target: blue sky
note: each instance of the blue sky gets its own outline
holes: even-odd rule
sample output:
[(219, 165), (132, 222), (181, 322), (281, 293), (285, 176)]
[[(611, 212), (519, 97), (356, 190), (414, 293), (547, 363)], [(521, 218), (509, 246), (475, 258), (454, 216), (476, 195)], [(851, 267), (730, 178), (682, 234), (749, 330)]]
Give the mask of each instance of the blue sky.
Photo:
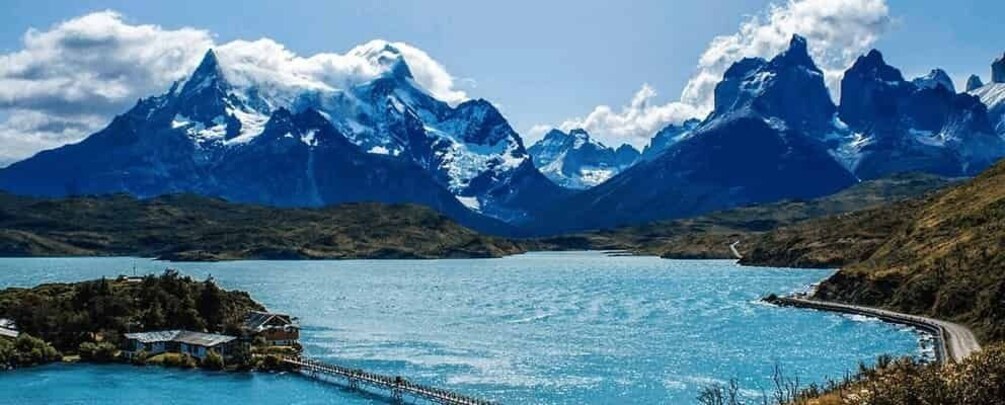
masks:
[[(322, 52), (343, 52), (374, 38), (406, 42), (420, 48), (445, 67), (468, 96), (485, 98), (497, 104), (518, 131), (532, 138), (534, 125), (559, 125), (574, 117), (584, 117), (601, 104), (620, 110), (645, 83), (657, 92), (649, 103), (666, 103), (680, 99), (681, 92), (696, 72), (699, 59), (715, 36), (736, 34), (738, 27), (752, 16), (765, 14), (771, 2), (765, 0), (639, 1), (626, 2), (585, 0), (480, 2), (476, 1), (277, 1), (247, 0), (239, 2), (191, 1), (4, 0), (5, 11), (0, 18), (0, 52), (7, 54), (23, 49), (23, 35), (31, 26), (43, 31), (64, 20), (101, 10), (116, 10), (130, 24), (155, 24), (169, 30), (188, 26), (212, 32), (218, 44), (237, 39), (271, 38), (302, 56)], [(1005, 1), (995, 0), (887, 0), (890, 21), (880, 32), (874, 46), (882, 50), (890, 63), (902, 69), (907, 76), (921, 75), (933, 67), (943, 67), (961, 84), (970, 73), (979, 73), (987, 81), (990, 61), (1005, 52), (1005, 25), (999, 21), (1005, 14)], [(617, 143), (617, 134), (608, 135), (608, 143)], [(0, 105), (0, 119), (6, 114), (3, 110), (13, 105)]]

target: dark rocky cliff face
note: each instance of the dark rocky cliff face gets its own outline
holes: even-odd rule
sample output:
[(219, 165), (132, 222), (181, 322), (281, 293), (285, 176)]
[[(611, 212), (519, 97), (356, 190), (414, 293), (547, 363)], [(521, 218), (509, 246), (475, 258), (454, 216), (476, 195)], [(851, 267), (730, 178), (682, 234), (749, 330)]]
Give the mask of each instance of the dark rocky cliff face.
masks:
[(992, 83), (1005, 83), (1005, 53), (1001, 58), (996, 60), (992, 65)]
[(874, 50), (859, 59), (846, 73), (842, 81), (842, 97), (838, 116), (850, 129), (864, 140), (857, 149), (860, 156), (852, 169), (861, 179), (873, 179), (899, 172), (919, 171), (948, 176), (974, 175), (990, 165), (1005, 152), (1005, 143), (997, 136), (985, 106), (973, 95), (955, 93), (943, 72), (937, 69), (927, 76), (911, 82), (905, 81), (900, 72), (885, 62), (881, 53)]
[(729, 69), (716, 89), (715, 111), (689, 135), (677, 141), (652, 160), (644, 160), (610, 180), (560, 203), (550, 214), (554, 227), (561, 229), (588, 229), (640, 223), (660, 219), (687, 217), (725, 208), (790, 198), (808, 199), (835, 192), (854, 183), (854, 177), (829, 155), (825, 144), (821, 140), (834, 117), (835, 107), (826, 89), (822, 74), (809, 57), (804, 38), (794, 37), (788, 50), (771, 60), (745, 59)]
[(975, 75), (971, 75), (968, 79), (966, 86), (966, 91), (969, 92), (978, 89), (984, 85), (982, 81), (979, 76)]

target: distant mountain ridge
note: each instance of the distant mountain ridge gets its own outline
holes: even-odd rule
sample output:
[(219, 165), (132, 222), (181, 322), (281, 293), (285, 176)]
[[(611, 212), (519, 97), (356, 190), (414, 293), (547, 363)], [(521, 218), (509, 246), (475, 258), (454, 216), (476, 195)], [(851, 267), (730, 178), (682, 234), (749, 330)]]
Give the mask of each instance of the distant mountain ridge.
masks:
[(536, 165), (543, 174), (556, 183), (564, 187), (574, 189), (585, 189), (598, 185), (629, 167), (640, 157), (640, 152), (626, 143), (616, 149), (607, 146), (595, 140), (583, 129), (574, 129), (566, 133), (554, 128), (528, 149)]
[(966, 93), (957, 93), (947, 73), (937, 68), (924, 76), (908, 81), (875, 50), (859, 58), (843, 75), (840, 104), (833, 101), (804, 38), (795, 35), (786, 50), (770, 59), (746, 58), (731, 65), (715, 89), (714, 110), (706, 117), (670, 125), (656, 133), (642, 152), (626, 145), (615, 149), (599, 143), (583, 130), (554, 131), (528, 149), (503, 115), (489, 101), (478, 99), (451, 104), (439, 99), (417, 83), (401, 51), (386, 41), (374, 41), (353, 51), (353, 56), (369, 61), (380, 74), (339, 88), (287, 78), (275, 82), (240, 76), (210, 49), (194, 72), (161, 95), (146, 98), (84, 141), (47, 151), (0, 170), (0, 189), (35, 196), (125, 193), (141, 197), (190, 192), (240, 202), (289, 207), (314, 207), (351, 202), (413, 203), (428, 206), (478, 231), (510, 235), (551, 234), (687, 217), (734, 207), (790, 199), (810, 199), (833, 193), (864, 180), (917, 171), (952, 177), (975, 175), (1005, 154), (1005, 60), (993, 64), (991, 84), (969, 79)]
[(732, 65), (715, 89), (715, 111), (687, 136), (670, 146), (655, 159), (644, 160), (603, 184), (573, 196), (562, 202), (549, 213), (554, 220), (552, 229), (579, 230), (637, 224), (660, 219), (680, 218), (740, 205), (776, 201), (788, 198), (812, 198), (833, 193), (854, 183), (856, 179), (829, 155), (823, 137), (835, 110), (823, 81), (823, 75), (809, 57), (804, 39), (795, 36), (789, 49), (771, 60), (749, 58)]
[(923, 172), (949, 177), (974, 176), (1005, 155), (1005, 140), (992, 123), (996, 115), (985, 105), (995, 98), (990, 89), (981, 97), (957, 93), (947, 74), (939, 68), (916, 80), (906, 81), (898, 70), (887, 64), (876, 49), (859, 58), (843, 77), (840, 104), (833, 103), (820, 70), (810, 57), (804, 37), (793, 36), (788, 49), (771, 59), (747, 58), (733, 64), (715, 89), (714, 111), (702, 121), (668, 127), (650, 142), (659, 153), (645, 153), (637, 164), (602, 184), (561, 201), (547, 213), (552, 222), (536, 230), (545, 233), (625, 226), (659, 220), (688, 217), (726, 208), (795, 198), (810, 199), (833, 193), (859, 181), (879, 178), (898, 173)]
[(876, 178), (895, 172), (922, 171), (949, 176), (975, 175), (1005, 154), (1005, 143), (992, 126), (986, 107), (978, 98), (967, 94), (957, 94), (945, 84), (938, 84), (948, 78), (937, 71), (930, 75), (937, 78), (921, 84), (904, 80), (899, 71), (887, 64), (880, 53), (874, 50), (858, 59), (846, 73), (842, 81), (842, 98), (839, 110), (840, 120), (848, 126), (850, 141), (837, 147), (835, 151), (856, 175), (865, 179)]

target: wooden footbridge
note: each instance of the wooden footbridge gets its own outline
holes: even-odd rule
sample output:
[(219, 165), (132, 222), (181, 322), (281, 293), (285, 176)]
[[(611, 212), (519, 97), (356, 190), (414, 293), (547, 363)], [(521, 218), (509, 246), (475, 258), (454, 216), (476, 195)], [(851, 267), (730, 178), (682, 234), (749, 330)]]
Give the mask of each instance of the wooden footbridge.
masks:
[(343, 380), (350, 389), (360, 389), (364, 385), (380, 390), (390, 392), (390, 397), (397, 402), (402, 402), (405, 396), (409, 396), (439, 404), (454, 405), (498, 405), (493, 402), (471, 397), (443, 389), (413, 383), (399, 376), (388, 376), (336, 365), (303, 357), (284, 357), (284, 362), (297, 368), (306, 376), (320, 380), (326, 377), (332, 377)]

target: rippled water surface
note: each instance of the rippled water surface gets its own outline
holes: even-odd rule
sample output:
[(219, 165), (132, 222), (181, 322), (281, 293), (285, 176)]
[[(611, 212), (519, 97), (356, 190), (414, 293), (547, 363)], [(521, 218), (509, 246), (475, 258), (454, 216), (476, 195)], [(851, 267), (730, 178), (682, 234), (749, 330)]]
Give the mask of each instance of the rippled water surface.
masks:
[[(676, 261), (647, 257), (610, 257), (589, 253), (539, 253), (487, 260), (390, 261), (252, 261), (213, 263), (169, 263), (131, 258), (0, 259), (0, 287), (29, 286), (44, 282), (73, 281), (129, 273), (159, 272), (169, 265), (199, 279), (211, 274), (226, 288), (246, 290), (271, 309), (300, 316), (306, 354), (339, 363), (406, 378), (512, 404), (692, 403), (701, 386), (735, 377), (749, 395), (769, 388), (772, 368), (777, 364), (804, 383), (837, 377), (880, 354), (918, 354), (917, 336), (910, 330), (878, 322), (804, 310), (777, 308), (756, 302), (766, 293), (797, 291), (828, 276), (831, 271), (745, 268), (728, 261)], [(217, 401), (256, 403), (385, 403), (381, 396), (364, 396), (290, 375), (238, 375), (116, 366), (76, 366), (45, 367), (0, 374), (0, 403), (84, 403), (133, 401), (139, 403), (213, 403)]]

